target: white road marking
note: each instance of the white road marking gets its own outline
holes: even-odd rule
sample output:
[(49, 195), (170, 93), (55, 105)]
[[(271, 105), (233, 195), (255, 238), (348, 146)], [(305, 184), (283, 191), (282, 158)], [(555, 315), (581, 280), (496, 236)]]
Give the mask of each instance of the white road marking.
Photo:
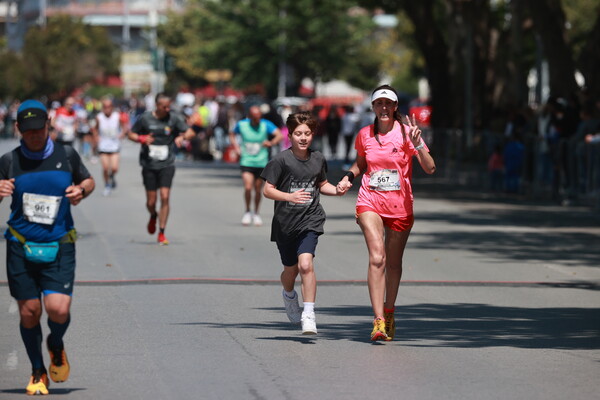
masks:
[(15, 299), (11, 300), (8, 312), (10, 313), (8, 314), (15, 314), (18, 310), (18, 306), (16, 302), (16, 301), (13, 300)]
[(16, 350), (8, 354), (6, 365), (8, 370), (14, 370), (16, 369), (18, 364), (18, 359), (17, 352)]

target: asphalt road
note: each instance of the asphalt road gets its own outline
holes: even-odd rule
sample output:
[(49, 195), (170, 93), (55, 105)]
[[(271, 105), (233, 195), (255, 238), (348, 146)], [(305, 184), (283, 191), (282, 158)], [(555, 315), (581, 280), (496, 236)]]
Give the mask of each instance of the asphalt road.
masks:
[[(172, 244), (161, 247), (145, 230), (147, 215), (136, 144), (125, 143), (116, 192), (103, 198), (100, 165), (86, 163), (98, 182), (96, 191), (72, 211), (81, 237), (77, 244), (77, 281), (72, 312), (72, 322), (64, 340), (73, 371), (67, 383), (50, 385), (50, 398), (73, 399), (469, 399), (596, 399), (600, 390), (600, 217), (595, 210), (459, 194), (433, 179), (416, 178), (416, 221), (404, 258), (404, 274), (397, 305), (397, 339), (389, 343), (369, 342), (372, 316), (366, 283), (367, 250), (354, 217), (355, 192), (343, 198), (323, 198), (328, 217), (325, 234), (319, 241), (315, 263), (319, 283), (316, 310), (319, 335), (307, 337), (286, 320), (278, 279), (281, 268), (275, 245), (269, 241), (272, 201), (264, 200), (262, 212), (264, 227), (241, 227), (242, 193), (238, 167), (219, 163), (179, 162), (173, 187), (167, 236)], [(23, 398), (31, 367), (18, 332), (18, 311), (0, 274), (0, 399)], [(0, 204), (0, 229), (5, 230), (9, 212), (9, 201)], [(335, 183), (341, 175), (338, 164), (331, 164), (330, 179)], [(15, 140), (0, 142), (2, 154), (16, 145)], [(43, 317), (44, 335), (49, 331)], [(1, 260), (6, 248), (0, 245)]]

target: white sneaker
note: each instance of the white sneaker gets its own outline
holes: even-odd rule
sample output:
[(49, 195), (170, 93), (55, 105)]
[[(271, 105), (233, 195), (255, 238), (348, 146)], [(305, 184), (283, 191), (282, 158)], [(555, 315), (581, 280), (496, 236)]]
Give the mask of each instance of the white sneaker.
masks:
[(297, 293), (294, 290), (294, 297), (291, 299), (287, 297), (284, 290), (282, 293), (284, 301), (285, 311), (291, 323), (297, 324), (301, 322), (302, 312), (299, 305)]
[(251, 212), (247, 212), (243, 215), (242, 222), (241, 220), (242, 225), (247, 226), (251, 224), (253, 217), (252, 213)]
[(253, 218), (253, 222), (254, 226), (262, 226), (263, 223), (262, 219), (258, 214), (254, 214), (252, 220)]
[(109, 186), (105, 186), (105, 187), (103, 191), (103, 196), (106, 197), (110, 195), (111, 193), (111, 187)]
[(315, 335), (317, 334), (317, 330), (315, 316), (314, 312), (310, 312), (312, 313), (303, 313), (301, 318), (302, 328), (302, 334), (305, 335)]

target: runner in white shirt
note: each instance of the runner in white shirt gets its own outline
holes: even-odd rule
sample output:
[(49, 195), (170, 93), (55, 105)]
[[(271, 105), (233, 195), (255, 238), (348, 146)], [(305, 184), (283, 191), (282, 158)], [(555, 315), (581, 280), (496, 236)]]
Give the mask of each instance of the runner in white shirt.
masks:
[(96, 123), (93, 129), (94, 141), (101, 160), (105, 185), (103, 195), (107, 197), (116, 186), (115, 176), (118, 171), (119, 167), (121, 141), (127, 133), (126, 128), (121, 121), (119, 112), (114, 110), (113, 102), (109, 98), (102, 101), (102, 110), (96, 117)]

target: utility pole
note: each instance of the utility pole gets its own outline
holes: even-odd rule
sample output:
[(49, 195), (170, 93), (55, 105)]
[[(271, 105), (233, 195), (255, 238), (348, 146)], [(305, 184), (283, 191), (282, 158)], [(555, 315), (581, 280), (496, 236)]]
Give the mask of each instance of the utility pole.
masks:
[(129, 0), (122, 0), (123, 14), (122, 40), (122, 52), (129, 50), (130, 38), (130, 29), (129, 6)]
[(151, 84), (152, 89), (151, 90), (153, 95), (163, 91), (164, 81), (163, 83), (164, 71), (164, 50), (158, 47), (157, 28), (160, 19), (158, 13), (155, 2), (153, 8), (149, 11), (150, 41), (150, 46), (151, 52), (156, 58), (156, 69), (153, 73), (153, 78)]
[[(287, 75), (285, 59), (286, 45), (286, 36), (285, 31), (283, 28), (280, 32), (279, 57), (278, 70), (278, 97), (286, 97)], [(286, 11), (284, 5), (279, 12), (279, 17), (281, 25), (285, 27), (285, 23), (281, 23), (286, 19)]]
[(39, 0), (39, 5), (40, 3), (39, 9), (39, 13), (38, 24), (43, 28), (45, 28), (47, 24), (46, 14), (47, 6), (47, 0)]

